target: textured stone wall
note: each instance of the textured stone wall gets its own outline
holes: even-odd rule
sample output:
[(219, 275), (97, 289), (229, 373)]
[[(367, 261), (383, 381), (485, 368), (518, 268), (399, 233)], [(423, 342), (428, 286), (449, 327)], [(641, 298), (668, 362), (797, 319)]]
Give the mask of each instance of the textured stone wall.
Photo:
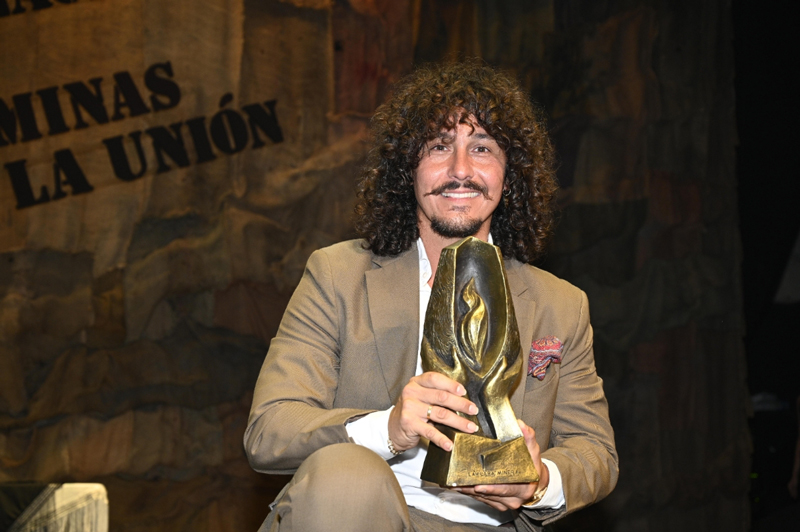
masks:
[(585, 289), (590, 297), (599, 370), (604, 379), (621, 458), (621, 483), (608, 500), (567, 520), (558, 529), (640, 531), (745, 529), (748, 458), (736, 205), (730, 2), (436, 0), (215, 0), (201, 3), (146, 0), (80, 0), (71, 3), (19, 2), (0, 1), (0, 122), (0, 415), (0, 479), (98, 480), (108, 485), (113, 530), (255, 530), (283, 479), (251, 473), (240, 447), (252, 388), (270, 338), (311, 251), (352, 235), (350, 216), (367, 119), (393, 82), (416, 63), (467, 54), (514, 71), (547, 113), (560, 159), (562, 219), (545, 267)]

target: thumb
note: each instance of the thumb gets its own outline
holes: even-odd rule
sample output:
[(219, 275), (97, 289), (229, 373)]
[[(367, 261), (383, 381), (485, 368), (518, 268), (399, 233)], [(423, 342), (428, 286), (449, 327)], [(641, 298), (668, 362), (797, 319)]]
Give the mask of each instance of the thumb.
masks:
[(535, 437), (535, 433), (534, 429), (530, 427), (522, 420), (518, 418), (518, 423), (523, 435), (524, 439), (526, 443), (529, 448), (536, 443)]
[(537, 463), (539, 459), (540, 450), (535, 437), (535, 430), (526, 424), (522, 420), (518, 419), (518, 423), (523, 435), (524, 440), (533, 460), (534, 458), (534, 463)]
[(539, 485), (545, 487), (549, 484), (549, 472), (546, 466), (541, 459), (539, 446), (535, 438), (535, 433), (534, 429), (526, 425), (522, 420), (518, 420), (518, 423), (523, 434), (524, 440), (534, 462), (536, 468), (540, 475)]

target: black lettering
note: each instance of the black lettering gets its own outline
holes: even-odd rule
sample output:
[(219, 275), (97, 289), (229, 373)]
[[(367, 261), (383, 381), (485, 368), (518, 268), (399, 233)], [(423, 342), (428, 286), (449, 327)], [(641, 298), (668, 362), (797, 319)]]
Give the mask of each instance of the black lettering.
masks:
[(4, 102), (0, 98), (0, 127), (7, 138), (7, 142), (0, 134), (0, 146), (8, 145), (8, 143), (15, 144), (16, 140), (17, 120), (22, 133), (21, 141), (24, 142), (41, 138), (42, 134), (39, 132), (31, 100), (32, 93), (23, 93), (12, 97), (14, 110), (8, 108)]
[(243, 109), (248, 116), (248, 120), (253, 138), (253, 148), (259, 148), (265, 145), (264, 141), (260, 137), (258, 133), (259, 128), (273, 143), (279, 143), (283, 141), (283, 135), (275, 113), (276, 99), (264, 102), (265, 109), (261, 104), (253, 104), (244, 106)]
[(16, 111), (22, 135), (21, 139), (23, 142), (41, 138), (43, 135), (39, 132), (31, 100), (31, 93), (16, 95), (12, 98)]
[(174, 136), (163, 126), (154, 127), (146, 130), (146, 133), (151, 136), (153, 145), (158, 163), (157, 173), (162, 173), (170, 170), (163, 157), (164, 152), (180, 167), (185, 167), (189, 166), (189, 160), (181, 133), (181, 129), (182, 123), (171, 124), (170, 128), (174, 131)]
[[(9, 11), (7, 0), (0, 0), (0, 17), (6, 16), (10, 14), (15, 14), (24, 13), (25, 9), (21, 5), (21, 0), (15, 0), (15, 7), (13, 11)], [(34, 11), (50, 7), (54, 7), (51, 0), (31, 0), (32, 6)], [(62, 4), (69, 4), (77, 2), (77, 0), (55, 0)]]
[(21, 0), (15, 0), (15, 6), (13, 11), (9, 11), (9, 8), (6, 0), (0, 0), (0, 17), (7, 16), (11, 14), (15, 14), (24, 13), (25, 9), (21, 5)]
[[(5, 146), (10, 143), (15, 145), (17, 136), (17, 125), (16, 116), (13, 108), (9, 108), (1, 98), (0, 101), (0, 146)], [(0, 0), (1, 3), (4, 0)]]
[(132, 78), (128, 72), (122, 71), (114, 74), (115, 83), (114, 92), (114, 113), (110, 119), (114, 121), (122, 119), (124, 116), (120, 110), (124, 107), (128, 107), (130, 117), (133, 117), (148, 113), (150, 110), (146, 105), (139, 92)]
[[(150, 97), (151, 105), (154, 111), (169, 109), (176, 106), (180, 102), (181, 95), (179, 86), (172, 80), (173, 74), (171, 63), (168, 61), (164, 63), (156, 63), (149, 67), (145, 73), (145, 84), (149, 90), (153, 93)], [(169, 78), (158, 76), (160, 71), (166, 74)], [(159, 98), (160, 95), (165, 98)]]
[(90, 192), (94, 189), (88, 182), (85, 175), (76, 160), (70, 149), (63, 149), (54, 153), (55, 161), (53, 166), (54, 172), (55, 190), (52, 199), (56, 200), (66, 196), (62, 189), (63, 184), (71, 187), (73, 195)]
[(8, 172), (11, 179), (12, 186), (17, 202), (16, 209), (21, 209), (50, 201), (49, 194), (45, 186), (41, 186), (41, 193), (39, 199), (35, 199), (25, 165), (27, 160), (23, 160), (15, 161), (4, 165)]
[(94, 86), (94, 93), (82, 82), (75, 82), (64, 85), (64, 87), (70, 94), (76, 121), (75, 129), (82, 129), (88, 127), (88, 123), (84, 122), (80, 109), (81, 107), (89, 113), (98, 124), (104, 124), (109, 122), (107, 113), (103, 103), (103, 96), (101, 90), (101, 86), (102, 78), (98, 77), (88, 81)]
[(143, 176), (147, 169), (147, 163), (141, 143), (141, 131), (136, 131), (128, 135), (133, 141), (138, 156), (140, 169), (138, 173), (133, 173), (123, 142), (123, 136), (118, 136), (105, 139), (102, 141), (106, 146), (116, 177), (124, 181), (132, 181)]
[(48, 134), (53, 135), (69, 131), (64, 119), (62, 109), (57, 95), (58, 87), (55, 86), (44, 89), (38, 90), (37, 93), (40, 97), (47, 121), (50, 128)]
[(211, 144), (205, 126), (205, 117), (202, 116), (185, 121), (188, 127), (191, 135), (198, 158), (196, 163), (202, 163), (216, 159), (216, 156), (213, 152)]
[[(230, 110), (221, 110), (212, 118), (210, 126), (211, 137), (218, 149), (227, 154), (234, 154), (244, 149), (248, 140), (248, 135), (247, 126), (244, 120), (236, 111)], [(234, 99), (231, 93), (227, 93), (220, 100), (219, 106), (222, 107)]]

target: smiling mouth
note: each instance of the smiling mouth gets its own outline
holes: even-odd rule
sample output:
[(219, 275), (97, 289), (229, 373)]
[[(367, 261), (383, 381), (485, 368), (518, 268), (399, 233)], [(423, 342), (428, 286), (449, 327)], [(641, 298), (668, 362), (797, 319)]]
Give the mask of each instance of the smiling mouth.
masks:
[(447, 198), (460, 199), (468, 199), (477, 197), (481, 195), (481, 193), (476, 191), (470, 191), (466, 192), (444, 192), (440, 195)]

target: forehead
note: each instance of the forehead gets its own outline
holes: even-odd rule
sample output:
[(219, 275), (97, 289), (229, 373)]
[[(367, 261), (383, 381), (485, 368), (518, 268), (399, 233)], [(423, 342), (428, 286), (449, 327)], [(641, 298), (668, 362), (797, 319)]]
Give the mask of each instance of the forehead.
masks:
[(439, 132), (433, 135), (431, 139), (453, 140), (459, 136), (470, 137), (479, 140), (490, 140), (494, 141), (494, 138), (490, 135), (476, 122), (472, 116), (463, 118), (450, 126), (447, 124), (441, 128)]

